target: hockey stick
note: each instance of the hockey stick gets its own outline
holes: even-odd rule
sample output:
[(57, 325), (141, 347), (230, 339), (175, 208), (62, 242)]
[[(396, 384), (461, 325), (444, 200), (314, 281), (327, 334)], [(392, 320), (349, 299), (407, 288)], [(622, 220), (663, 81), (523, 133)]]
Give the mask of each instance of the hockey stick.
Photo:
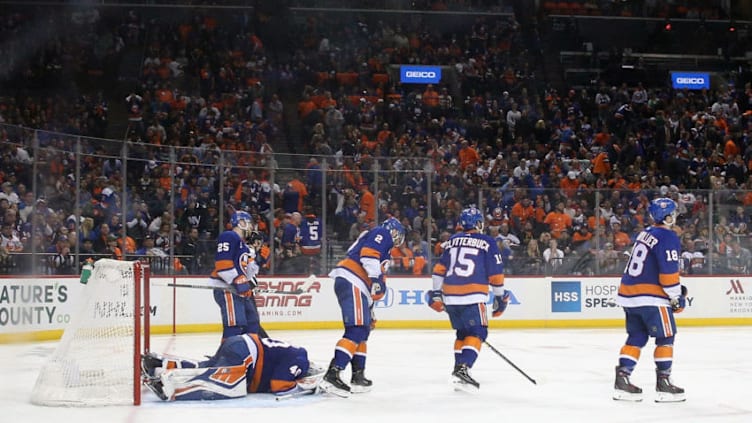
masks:
[(491, 350), (504, 360), (532, 383), (537, 385), (537, 382), (517, 366), (511, 361), (492, 345), (487, 341), (483, 341), (484, 344), (488, 346)]
[[(223, 286), (217, 285), (185, 284), (187, 283), (169, 283), (164, 286), (182, 288), (214, 289), (221, 289), (232, 293), (236, 293), (236, 289), (232, 286), (228, 285)], [(294, 291), (285, 291), (270, 289), (255, 288), (254, 293), (267, 294), (294, 295), (299, 295), (307, 292), (301, 288)]]
[(317, 393), (317, 389), (316, 388), (312, 389), (304, 389), (285, 394), (275, 395), (275, 401), (282, 401), (290, 399), (297, 398), (303, 396), (312, 395)]

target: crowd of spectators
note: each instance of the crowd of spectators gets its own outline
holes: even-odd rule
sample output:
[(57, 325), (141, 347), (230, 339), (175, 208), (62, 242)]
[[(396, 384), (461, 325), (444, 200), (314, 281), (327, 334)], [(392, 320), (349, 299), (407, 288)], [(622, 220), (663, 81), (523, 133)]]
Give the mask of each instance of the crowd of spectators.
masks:
[(690, 0), (668, 1), (648, 0), (626, 1), (602, 0), (572, 0), (568, 1), (543, 1), (542, 10), (548, 14), (575, 15), (608, 16), (637, 17), (670, 18), (697, 19), (701, 18), (708, 19), (729, 19), (731, 10), (731, 2), (718, 0), (714, 1), (694, 1)]
[[(149, 20), (150, 32), (130, 39), (146, 45), (140, 84), (119, 106), (129, 111), (129, 163), (111, 155), (106, 143), (86, 143), (78, 181), (74, 139), (51, 133), (37, 133), (42, 148), (34, 153), (28, 134), (3, 126), (0, 254), (39, 252), (49, 273), (77, 273), (82, 257), (157, 257), (168, 271), (202, 274), (211, 267), (213, 243), (232, 210), (247, 209), (275, 248), (275, 258), (282, 263), (292, 247), (282, 240), (284, 226), (301, 224), (301, 216), (327, 216), (327, 242), (343, 249), (364, 229), (389, 215), (398, 217), (409, 231), (406, 244), (394, 251), (393, 273), (427, 274), (445, 239), (455, 231), (460, 210), (469, 204), (480, 205), (487, 215), (486, 229), (500, 242), (513, 274), (621, 272), (630, 241), (647, 223), (646, 202), (658, 195), (676, 198), (681, 210), (686, 273), (747, 271), (749, 264), (749, 218), (744, 208), (752, 203), (752, 150), (748, 133), (752, 124), (752, 90), (745, 74), (707, 91), (672, 90), (669, 86), (610, 86), (603, 83), (581, 88), (547, 86), (540, 71), (541, 45), (511, 15), (463, 18), (425, 15), (386, 19), (379, 15), (311, 14), (289, 40), (296, 47), (286, 55), (270, 54), (254, 16), (216, 16), (208, 12), (162, 22)], [(49, 100), (42, 102), (3, 102), (0, 117), (5, 123), (82, 135), (97, 135), (82, 129), (80, 114), (89, 111), (78, 102)], [(435, 85), (402, 85), (388, 71), (392, 63), (444, 64), (455, 78)], [(305, 153), (305, 168), (293, 172), (278, 165), (291, 125), (301, 124), (301, 139), (292, 143), (295, 153)], [(128, 14), (126, 29), (145, 27), (138, 14)], [(14, 269), (30, 270), (29, 254), (20, 254)], [(47, 171), (32, 175), (32, 158)]]

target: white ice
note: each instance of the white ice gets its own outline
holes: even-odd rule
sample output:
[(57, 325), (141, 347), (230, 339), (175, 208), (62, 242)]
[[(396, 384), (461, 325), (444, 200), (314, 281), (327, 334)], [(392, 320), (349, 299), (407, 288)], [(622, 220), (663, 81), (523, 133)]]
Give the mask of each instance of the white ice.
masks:
[[(487, 340), (538, 383), (533, 384), (488, 348), (484, 347), (472, 373), (482, 386), (476, 395), (453, 391), (448, 383), (452, 365), (453, 331), (376, 329), (370, 337), (367, 374), (374, 382), (374, 391), (345, 399), (319, 395), (276, 402), (267, 394), (250, 395), (244, 399), (207, 402), (160, 402), (149, 390), (144, 390), (144, 404), (139, 407), (58, 408), (31, 405), (29, 398), (40, 365), (53, 350), (56, 343), (12, 344), (0, 346), (0, 422), (89, 423), (111, 422), (138, 423), (309, 422), (335, 423), (340, 422), (465, 422), (469, 419), (503, 422), (547, 421), (562, 422), (751, 422), (752, 332), (749, 327), (680, 327), (675, 344), (673, 381), (687, 390), (687, 401), (683, 403), (655, 403), (652, 343), (643, 349), (642, 358), (631, 380), (644, 389), (644, 400), (639, 403), (618, 402), (611, 399), (615, 362), (626, 335), (619, 329), (492, 329)], [(153, 339), (153, 350), (198, 358), (214, 352), (218, 341), (218, 334), (184, 335), (158, 336)], [(272, 331), (272, 336), (307, 348), (313, 360), (327, 365), (341, 330), (316, 331)]]

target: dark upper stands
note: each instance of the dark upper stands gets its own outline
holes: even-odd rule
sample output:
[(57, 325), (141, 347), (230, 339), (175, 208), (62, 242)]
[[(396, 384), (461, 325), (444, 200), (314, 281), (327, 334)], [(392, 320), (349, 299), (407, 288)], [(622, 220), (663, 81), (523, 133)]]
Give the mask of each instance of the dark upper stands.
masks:
[[(685, 241), (721, 258), (734, 240), (746, 241), (745, 217), (737, 215), (735, 207), (752, 203), (746, 192), (751, 155), (747, 132), (750, 106), (747, 70), (719, 69), (718, 83), (708, 92), (673, 91), (666, 83), (608, 82), (557, 85), (547, 77), (545, 56), (551, 47), (576, 49), (582, 41), (606, 39), (600, 21), (578, 20), (577, 37), (561, 39), (560, 18), (545, 20), (554, 28), (542, 31), (517, 21), (512, 14), (437, 14), (322, 12), (292, 9), (286, 41), (295, 48), (279, 52), (280, 41), (264, 38), (260, 16), (207, 9), (170, 15), (102, 9), (99, 15), (81, 14), (83, 31), (72, 31), (71, 46), (61, 49), (58, 40), (41, 40), (31, 62), (31, 81), (55, 81), (60, 72), (94, 76), (117, 57), (117, 46), (132, 44), (145, 48), (140, 78), (128, 103), (130, 156), (124, 193), (118, 143), (87, 143), (81, 174), (81, 210), (75, 210), (75, 137), (40, 133), (41, 150), (35, 158), (46, 171), (29, 200), (19, 203), (17, 217), (8, 218), (27, 252), (38, 242), (55, 255), (66, 246), (61, 229), (76, 230), (75, 215), (91, 220), (90, 235), (82, 236), (77, 249), (84, 251), (83, 238), (91, 237), (97, 255), (117, 254), (108, 237), (123, 239), (123, 230), (134, 241), (127, 254), (161, 239), (157, 250), (142, 253), (168, 258), (188, 251), (188, 231), (197, 225), (209, 245), (234, 208), (249, 208), (267, 228), (280, 224), (271, 214), (293, 194), (284, 185), (294, 176), (307, 183), (311, 192), (324, 155), (339, 154), (327, 160), (327, 210), (321, 210), (322, 195), (310, 195), (316, 214), (326, 213), (333, 236), (345, 244), (363, 223), (359, 207), (364, 182), (378, 195), (378, 219), (395, 214), (423, 240), (430, 223), (434, 255), (443, 232), (453, 232), (460, 209), (469, 202), (482, 205), (493, 228), (509, 227), (520, 243), (508, 237), (506, 253), (522, 257), (553, 236), (566, 253), (569, 267), (540, 267), (538, 271), (611, 272), (624, 257), (604, 252), (609, 243), (617, 254), (625, 248), (618, 231), (630, 237), (646, 222), (645, 203), (655, 195), (674, 195), (685, 211)], [(51, 89), (52, 99), (20, 89), (3, 102), (0, 115), (5, 123), (74, 134), (102, 136), (109, 107), (126, 107), (126, 102), (112, 103), (78, 85)], [(34, 154), (28, 137), (5, 126), (1, 179), (23, 198), (35, 179), (23, 152)], [(392, 64), (417, 63), (447, 66), (446, 79), (436, 87), (399, 85)], [(717, 189), (718, 215), (714, 246), (704, 245), (710, 234), (702, 189)], [(637, 45), (672, 53), (675, 41), (658, 42), (639, 29), (646, 21), (618, 20), (634, 27)], [(3, 38), (13, 40), (37, 24), (28, 15), (4, 20)], [(298, 173), (271, 163), (273, 150), (304, 153)], [(470, 1), (475, 10), (509, 12), (515, 8)], [(515, 273), (530, 272), (548, 245), (540, 245), (539, 254), (523, 267), (509, 266)], [(48, 204), (32, 231), (29, 216), (38, 216), (36, 198), (44, 196)], [(453, 9), (455, 3), (423, 2), (421, 10)], [(204, 244), (203, 265), (190, 270), (205, 272), (212, 260)], [(22, 82), (26, 67), (11, 67), (12, 80)], [(543, 6), (550, 13), (572, 14), (572, 1), (566, 8)], [(586, 60), (594, 67), (602, 67), (596, 48)], [(112, 43), (102, 46), (92, 40), (110, 33)], [(163, 265), (170, 271), (181, 270), (184, 264), (170, 261)], [(171, 167), (170, 147), (178, 147), (175, 168)], [(626, 12), (600, 8), (600, 13), (625, 16)], [(125, 218), (113, 220), (125, 200)], [(582, 9), (593, 15), (592, 2), (582, 2)], [(268, 181), (275, 170), (278, 190)], [(677, 8), (664, 17), (681, 17)], [(425, 174), (427, 157), (434, 171)], [(529, 213), (522, 199), (532, 200)], [(172, 220), (179, 232), (169, 233)], [(662, 9), (650, 13), (663, 18)]]

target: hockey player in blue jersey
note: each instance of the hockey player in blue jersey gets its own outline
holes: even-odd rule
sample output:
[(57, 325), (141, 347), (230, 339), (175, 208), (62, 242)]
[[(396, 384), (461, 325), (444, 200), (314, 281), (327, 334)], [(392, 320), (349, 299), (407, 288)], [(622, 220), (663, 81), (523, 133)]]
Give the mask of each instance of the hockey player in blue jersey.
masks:
[(169, 401), (180, 400), (217, 400), (243, 397), (249, 393), (270, 393), (288, 397), (314, 393), (323, 376), (325, 369), (310, 362), (306, 349), (290, 345), (283, 341), (260, 337), (255, 334), (243, 334), (229, 337), (221, 345), (216, 354), (207, 360), (201, 361), (149, 352), (141, 357), (142, 377), (145, 383), (160, 399)]
[[(328, 275), (334, 279), (334, 287), (340, 308), (345, 331), (343, 336), (336, 344), (335, 353), (321, 386), (323, 390), (345, 398), (352, 392), (366, 392), (371, 389), (372, 381), (366, 378), (364, 373), (367, 353), (367, 340), (369, 336), (373, 317), (371, 313), (374, 301), (382, 299), (386, 292), (383, 263), (389, 260), (392, 247), (404, 243), (405, 231), (404, 227), (396, 218), (390, 217), (380, 225), (362, 233), (349, 248), (346, 255)], [(351, 386), (340, 379), (340, 372), (351, 363)]]
[(429, 306), (437, 312), (447, 311), (452, 328), (457, 332), (454, 344), (454, 369), (452, 373), (452, 384), (456, 390), (475, 391), (479, 388), (479, 384), (470, 374), (470, 370), (477, 359), (482, 343), (486, 340), (488, 332), (488, 321), (486, 303), (489, 297), (489, 284), (494, 297), (492, 315), (499, 318), (505, 310), (511, 294), (504, 287), (504, 270), (502, 256), (494, 239), (483, 233), (484, 216), (475, 206), (462, 210), (459, 221), (463, 231), (453, 235), (443, 244), (444, 250), (439, 261), (433, 268), (433, 290), (429, 292)]
[[(257, 286), (256, 278), (259, 268), (255, 261), (256, 249), (261, 247), (263, 240), (260, 235), (254, 237), (252, 229), (252, 219), (249, 213), (242, 211), (235, 211), (231, 217), (232, 229), (225, 231), (219, 235), (215, 257), (215, 267), (209, 278), (227, 283), (227, 289), (214, 289), (214, 298), (221, 310), (223, 329), (223, 339), (245, 333), (257, 333), (265, 338), (266, 334), (261, 327), (258, 311), (253, 294), (253, 289)], [(247, 236), (254, 245), (250, 248), (246, 241)]]
[(641, 351), (651, 337), (655, 338), (654, 358), (656, 369), (656, 402), (676, 402), (685, 400), (684, 389), (674, 386), (670, 378), (673, 358), (673, 346), (676, 329), (674, 314), (682, 311), (685, 307), (687, 291), (680, 283), (679, 275), (680, 251), (680, 239), (672, 228), (677, 218), (677, 204), (669, 198), (658, 198), (651, 201), (648, 210), (654, 224), (637, 235), (619, 287), (617, 303), (624, 308), (628, 338), (620, 351), (616, 372), (613, 398), (617, 400), (640, 401), (642, 397), (642, 389), (630, 383), (630, 377), (639, 359)]

